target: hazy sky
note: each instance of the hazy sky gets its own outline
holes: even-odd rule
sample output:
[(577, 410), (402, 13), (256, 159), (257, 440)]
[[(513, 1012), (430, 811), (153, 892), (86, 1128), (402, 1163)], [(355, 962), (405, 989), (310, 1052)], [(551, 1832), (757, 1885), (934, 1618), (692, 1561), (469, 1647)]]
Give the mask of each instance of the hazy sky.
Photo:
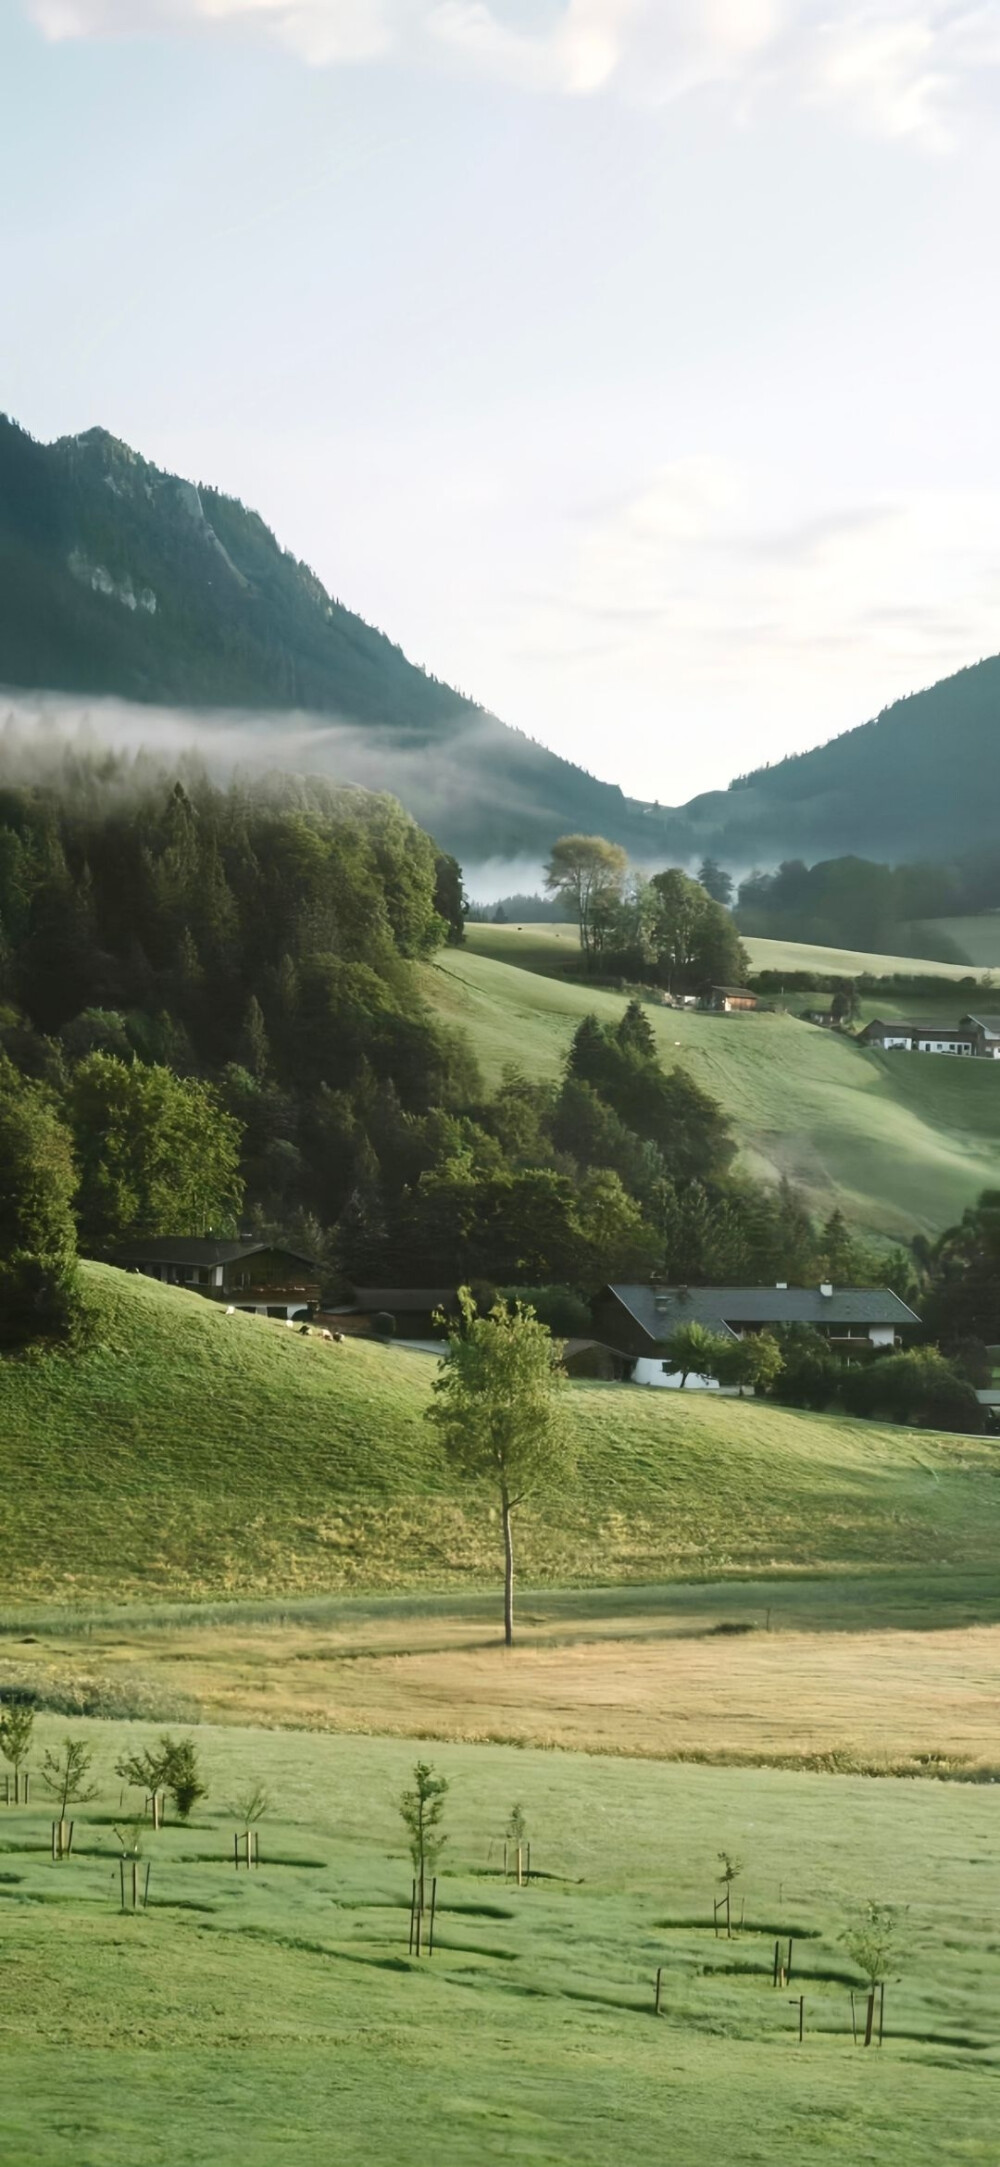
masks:
[(0, 403), (42, 438), (102, 423), (162, 465), (220, 484), (254, 505), (329, 587), (432, 668), (527, 730), (638, 794), (671, 801), (864, 719), (893, 697), (1000, 647), (1000, 279), (1000, 0), (703, 0), (1, 0)]

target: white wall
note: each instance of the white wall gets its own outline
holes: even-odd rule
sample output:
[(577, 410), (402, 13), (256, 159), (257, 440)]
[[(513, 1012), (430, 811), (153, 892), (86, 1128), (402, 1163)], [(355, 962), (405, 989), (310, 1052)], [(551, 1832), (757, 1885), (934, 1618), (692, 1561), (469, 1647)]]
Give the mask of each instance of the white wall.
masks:
[[(681, 1372), (667, 1373), (663, 1360), (651, 1358), (638, 1358), (635, 1364), (632, 1381), (637, 1384), (659, 1388), (679, 1389), (681, 1385)], [(692, 1372), (688, 1377), (686, 1389), (691, 1390), (697, 1389), (718, 1391), (719, 1387), (717, 1381)]]

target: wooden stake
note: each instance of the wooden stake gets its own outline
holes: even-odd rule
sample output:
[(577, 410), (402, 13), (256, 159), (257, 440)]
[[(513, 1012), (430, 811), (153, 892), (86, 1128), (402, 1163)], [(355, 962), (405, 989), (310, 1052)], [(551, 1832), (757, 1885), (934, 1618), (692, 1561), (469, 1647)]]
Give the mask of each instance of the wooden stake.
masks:
[(856, 2017), (855, 1994), (852, 1989), (850, 1994), (851, 2008), (852, 2032), (853, 2043), (857, 2045), (857, 2028)]
[(779, 1983), (780, 1961), (780, 1943), (777, 1939), (774, 1946), (773, 1975), (772, 1985), (776, 1989)]
[(519, 1888), (523, 1886), (523, 1854), (522, 1847), (519, 1843), (517, 1847), (517, 1884)]
[(134, 1913), (138, 1908), (138, 1859), (134, 1856), (131, 1863), (132, 1899), (132, 1909)]
[(884, 2031), (884, 2002), (885, 1986), (883, 1981), (880, 1985), (879, 2030), (878, 2042), (880, 2049), (883, 2043)]
[(875, 1990), (873, 1986), (868, 1993), (867, 2001), (864, 2045), (867, 2049), (871, 2045), (875, 2010)]
[(252, 1838), (251, 1831), (248, 1829), (245, 1836), (246, 1860), (247, 1869), (250, 1870), (252, 1862)]
[(800, 1996), (790, 2004), (798, 2007), (799, 2014), (798, 2029), (798, 2039), (800, 2044), (803, 2043), (804, 2031), (804, 1996)]
[(150, 1874), (151, 1868), (150, 1863), (147, 1863), (145, 1875), (143, 1902), (143, 1909), (148, 1908)]
[(120, 1882), (121, 1910), (123, 1914), (126, 1910), (125, 1887), (125, 1859), (123, 1854), (119, 1860), (120, 1872)]
[(415, 1877), (412, 1883), (409, 1935), (409, 1953), (413, 1954), (415, 1935), (415, 1928), (417, 1905), (417, 1883)]
[(527, 1881), (530, 1885), (531, 1877), (531, 1845), (529, 1840), (527, 1847), (526, 1874)]
[(789, 1937), (788, 1944), (786, 1973), (789, 1980), (792, 1975), (792, 1963), (793, 1941), (792, 1937)]
[(436, 1907), (436, 1900), (437, 1876), (432, 1879), (430, 1915), (428, 1941), (428, 1956), (433, 1956)]
[(419, 1960), (421, 1954), (422, 1910), (418, 1905), (416, 1916), (415, 1941), (415, 1954)]
[(731, 1884), (727, 1882), (725, 1892), (726, 1926), (726, 1932), (727, 1938), (732, 1939), (731, 1910)]
[(238, 1831), (234, 1831), (234, 1866), (238, 1871), (239, 1867), (239, 1838)]
[(503, 1874), (506, 1879), (508, 1872), (508, 1844), (505, 1839), (503, 1850)]
[(661, 1997), (662, 1967), (657, 1969), (656, 1977), (655, 1996), (654, 2014), (659, 2017), (661, 2008)]

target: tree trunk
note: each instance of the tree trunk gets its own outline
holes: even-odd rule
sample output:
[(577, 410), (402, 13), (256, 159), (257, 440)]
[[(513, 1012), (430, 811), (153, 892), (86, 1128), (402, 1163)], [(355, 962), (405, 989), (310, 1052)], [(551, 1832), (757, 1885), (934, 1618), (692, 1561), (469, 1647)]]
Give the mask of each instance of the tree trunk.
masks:
[(505, 1645), (511, 1646), (513, 1641), (513, 1593), (514, 1571), (511, 1518), (511, 1505), (505, 1493), (502, 1499), (502, 1504), (505, 1562), (504, 1617)]

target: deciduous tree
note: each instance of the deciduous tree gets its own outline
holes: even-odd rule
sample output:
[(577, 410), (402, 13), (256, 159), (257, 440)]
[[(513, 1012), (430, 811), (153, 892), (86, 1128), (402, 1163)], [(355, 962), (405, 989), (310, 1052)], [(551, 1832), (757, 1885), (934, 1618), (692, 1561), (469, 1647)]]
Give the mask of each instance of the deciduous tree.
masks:
[(500, 1495), (505, 1559), (504, 1627), (506, 1645), (512, 1644), (514, 1570), (511, 1514), (530, 1496), (553, 1485), (570, 1470), (573, 1455), (559, 1392), (563, 1381), (558, 1348), (547, 1329), (526, 1305), (497, 1303), (486, 1316), (477, 1315), (469, 1289), (459, 1289), (460, 1314), (436, 1380), (427, 1418), (436, 1426), (449, 1459), (460, 1472), (472, 1478), (493, 1481)]

